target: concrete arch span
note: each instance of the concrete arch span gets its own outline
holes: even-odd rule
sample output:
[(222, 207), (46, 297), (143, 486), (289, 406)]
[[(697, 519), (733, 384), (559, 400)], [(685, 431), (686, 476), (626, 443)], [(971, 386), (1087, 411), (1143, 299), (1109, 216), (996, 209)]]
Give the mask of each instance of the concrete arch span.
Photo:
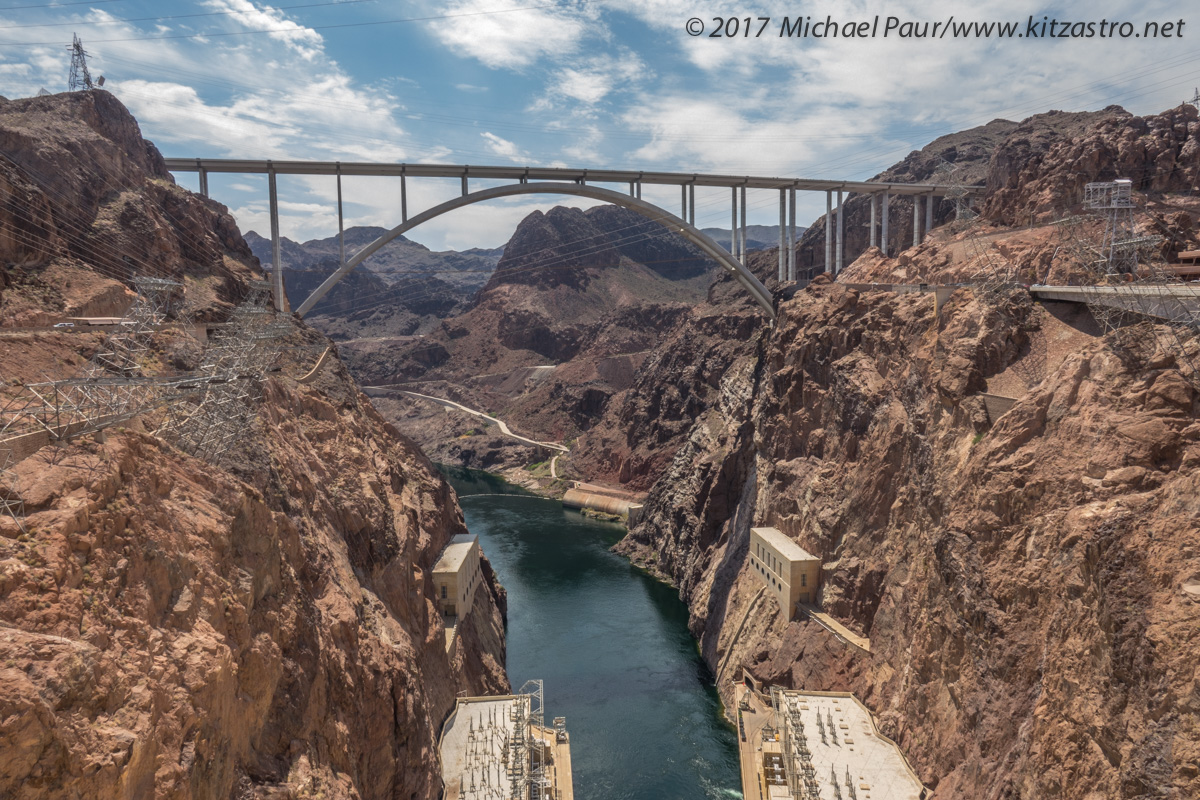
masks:
[(715, 261), (735, 278), (774, 322), (775, 314), (771, 293), (753, 274), (703, 232), (676, 216), (655, 205), (625, 194), (591, 185), (550, 182), (537, 182), (507, 185), (476, 191), (453, 199), (426, 210), (387, 232), (358, 252), (324, 281), (295, 311), (300, 316), (304, 316), (348, 273), (392, 240), (424, 223), (451, 211), (471, 204), (499, 198), (531, 194), (557, 194), (579, 196), (606, 202), (632, 210), (682, 236)]

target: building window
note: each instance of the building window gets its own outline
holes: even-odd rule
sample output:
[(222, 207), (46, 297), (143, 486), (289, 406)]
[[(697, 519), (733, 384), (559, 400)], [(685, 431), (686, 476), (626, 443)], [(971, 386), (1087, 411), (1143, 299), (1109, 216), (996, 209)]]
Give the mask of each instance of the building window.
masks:
[(800, 577), (801, 577), (801, 586), (803, 587), (807, 586), (807, 582), (806, 581), (807, 577), (807, 573), (802, 573)]
[(441, 595), (442, 599), (446, 599), (447, 597), (447, 588), (444, 584), (441, 588)]

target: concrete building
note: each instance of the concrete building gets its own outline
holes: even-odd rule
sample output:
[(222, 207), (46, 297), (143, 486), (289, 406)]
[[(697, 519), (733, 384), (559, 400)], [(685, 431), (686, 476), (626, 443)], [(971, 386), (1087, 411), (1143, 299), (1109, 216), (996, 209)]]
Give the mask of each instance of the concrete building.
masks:
[(750, 551), (750, 565), (768, 589), (776, 598), (787, 619), (792, 619), (798, 614), (797, 603), (812, 604), (816, 602), (821, 562), (774, 527), (751, 528)]
[(448, 618), (467, 614), (471, 607), (475, 592), (481, 582), (480, 555), (477, 536), (468, 534), (454, 536), (433, 568), (433, 576), (439, 611)]
[(927, 792), (898, 746), (879, 731), (869, 710), (853, 694), (771, 689), (769, 696), (756, 691), (743, 682), (735, 685), (740, 735), (739, 747), (744, 797), (766, 800), (852, 800), (924, 800)]

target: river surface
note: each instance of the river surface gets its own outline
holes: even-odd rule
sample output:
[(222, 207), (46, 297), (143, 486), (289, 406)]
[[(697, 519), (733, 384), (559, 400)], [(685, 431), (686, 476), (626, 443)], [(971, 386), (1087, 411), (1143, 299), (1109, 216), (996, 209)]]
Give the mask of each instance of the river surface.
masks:
[(507, 667), (514, 690), (531, 678), (543, 678), (547, 725), (554, 716), (565, 716), (571, 739), (575, 797), (581, 800), (696, 800), (741, 797), (736, 732), (724, 720), (712, 677), (687, 629), (687, 611), (674, 589), (654, 580), (608, 549), (625, 533), (621, 526), (593, 521), (565, 509), (556, 501), (534, 496), (485, 473), (453, 469), (446, 473), (459, 494), (469, 530), (476, 535), (508, 593)]

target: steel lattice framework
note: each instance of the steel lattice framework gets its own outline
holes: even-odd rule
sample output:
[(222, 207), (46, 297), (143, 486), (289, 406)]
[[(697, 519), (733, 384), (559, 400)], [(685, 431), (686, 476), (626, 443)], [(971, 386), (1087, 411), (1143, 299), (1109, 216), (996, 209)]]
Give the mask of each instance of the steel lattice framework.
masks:
[(216, 461), (241, 434), (251, 420), (262, 379), (278, 354), (277, 340), (293, 330), (291, 323), (270, 311), (270, 286), (264, 281), (252, 282), (248, 295), (205, 351), (200, 369), (176, 376), (145, 375), (145, 370), (153, 361), (153, 336), (171, 314), (182, 294), (183, 284), (169, 279), (138, 277), (133, 282), (139, 294), (121, 322), (79, 374), (68, 379), (28, 384), (0, 410), (0, 509), (19, 519), (22, 509), (10, 464), (46, 444), (67, 440), (105, 428), (166, 405), (172, 410), (159, 433), (189, 453)]
[(197, 372), (197, 390), (171, 405), (169, 414), (158, 433), (189, 454), (216, 462), (244, 434), (254, 415), (263, 377), (279, 353), (276, 340), (292, 332), (292, 325), (284, 319), (277, 319), (269, 308), (271, 296), (270, 283), (256, 280), (242, 304), (235, 309), (225, 327), (215, 335)]
[(72, 53), (72, 59), (69, 77), (69, 91), (73, 92), (92, 89), (93, 85), (87, 65), (86, 54), (81, 41), (77, 35), (73, 35), (73, 43), (69, 47)]

